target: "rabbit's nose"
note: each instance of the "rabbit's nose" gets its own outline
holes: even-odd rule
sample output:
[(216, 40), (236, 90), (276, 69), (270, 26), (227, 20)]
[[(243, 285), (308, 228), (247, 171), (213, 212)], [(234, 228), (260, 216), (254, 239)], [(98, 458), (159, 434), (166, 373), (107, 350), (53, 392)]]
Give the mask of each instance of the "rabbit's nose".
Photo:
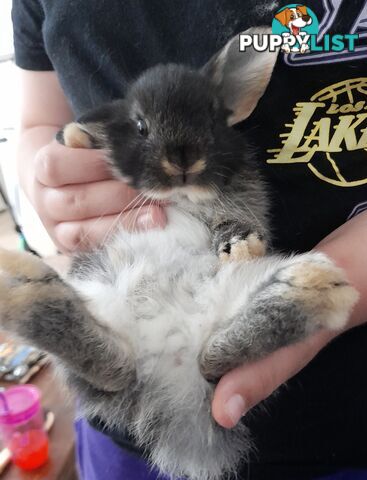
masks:
[(184, 184), (192, 182), (197, 176), (205, 170), (206, 166), (206, 162), (202, 157), (194, 163), (187, 167), (183, 167), (169, 161), (169, 159), (165, 157), (161, 162), (162, 168), (163, 170), (168, 176), (173, 177), (175, 184)]
[(193, 145), (187, 144), (171, 144), (166, 147), (165, 155), (169, 162), (182, 169), (188, 169), (192, 167), (202, 155), (202, 153), (199, 148)]
[(184, 169), (187, 167), (190, 162), (190, 153), (191, 153), (187, 147), (183, 146), (175, 146), (169, 153), (169, 157), (171, 162), (177, 165), (179, 168)]
[(164, 158), (171, 164), (180, 169), (184, 168), (187, 166), (189, 159), (189, 155), (187, 149), (184, 145), (171, 144), (166, 146), (164, 153)]

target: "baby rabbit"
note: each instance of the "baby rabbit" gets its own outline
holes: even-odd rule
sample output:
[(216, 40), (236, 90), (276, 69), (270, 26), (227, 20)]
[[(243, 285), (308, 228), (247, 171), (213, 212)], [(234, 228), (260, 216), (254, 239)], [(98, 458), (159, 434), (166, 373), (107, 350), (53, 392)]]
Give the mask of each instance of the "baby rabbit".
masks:
[[(132, 85), (125, 98), (103, 106), (68, 125), (58, 135), (59, 141), (70, 147), (103, 148), (115, 175), (143, 192), (147, 199), (167, 201), (168, 227), (136, 234), (119, 230), (111, 240), (92, 253), (75, 256), (69, 277), (65, 281), (35, 256), (0, 251), (0, 321), (3, 328), (53, 355), (70, 388), (78, 397), (84, 415), (91, 419), (98, 417), (115, 430), (127, 429), (153, 465), (174, 478), (184, 476), (194, 480), (217, 480), (236, 469), (241, 459), (246, 459), (251, 446), (249, 433), (243, 423), (230, 430), (223, 429), (212, 419), (210, 407), (215, 383), (224, 373), (246, 361), (258, 359), (281, 347), (300, 340), (321, 328), (342, 329), (358, 296), (341, 272), (325, 255), (314, 253), (285, 257), (265, 254), (269, 238), (267, 219), (268, 202), (266, 188), (254, 166), (246, 139), (231, 127), (249, 116), (267, 87), (277, 56), (272, 52), (240, 51), (236, 36), (199, 71), (176, 65), (157, 66), (147, 71)], [(253, 28), (245, 33), (269, 33), (266, 28)]]

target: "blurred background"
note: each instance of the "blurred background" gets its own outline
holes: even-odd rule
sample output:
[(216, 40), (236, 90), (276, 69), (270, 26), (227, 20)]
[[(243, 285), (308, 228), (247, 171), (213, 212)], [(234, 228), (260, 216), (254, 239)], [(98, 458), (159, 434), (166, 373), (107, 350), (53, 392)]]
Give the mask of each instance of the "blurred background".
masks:
[(43, 256), (51, 256), (55, 254), (56, 250), (43, 227), (31, 205), (19, 189), (16, 172), (16, 159), (17, 131), (21, 101), (20, 88), (17, 72), (13, 59), (14, 55), (11, 16), (11, 0), (0, 0), (0, 246), (16, 250), (23, 241), (21, 233), (16, 231), (16, 225), (18, 226), (30, 247)]
[[(77, 480), (77, 474), (75, 464), (73, 423), (74, 413), (73, 401), (59, 382), (47, 355), (31, 347), (12, 340), (0, 332), (0, 396), (8, 395), (9, 390), (25, 383), (31, 383), (37, 387), (40, 394), (45, 427), (49, 432), (49, 456), (46, 463), (32, 471), (22, 470), (13, 456), (14, 465), (10, 461), (10, 456), (5, 437), (0, 434), (0, 480)], [(11, 0), (0, 0), (0, 247), (12, 250), (32, 249), (63, 274), (66, 270), (66, 259), (59, 255), (43, 227), (37, 215), (19, 188), (16, 167), (16, 157), (19, 115), (21, 102), (20, 87), (17, 71), (14, 62), (13, 39), (11, 17)], [(33, 462), (35, 458), (34, 443), (22, 441), (22, 445), (29, 447), (29, 461)], [(22, 455), (27, 453), (24, 446)]]

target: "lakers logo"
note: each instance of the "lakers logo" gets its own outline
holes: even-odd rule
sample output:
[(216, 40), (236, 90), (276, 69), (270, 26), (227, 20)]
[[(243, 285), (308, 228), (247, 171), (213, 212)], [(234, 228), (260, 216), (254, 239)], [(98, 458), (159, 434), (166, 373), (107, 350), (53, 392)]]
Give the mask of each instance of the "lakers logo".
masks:
[[(293, 123), (284, 125), (288, 130), (280, 135), (282, 147), (267, 151), (274, 156), (266, 162), (270, 164), (306, 164), (311, 173), (324, 182), (340, 187), (353, 187), (367, 184), (367, 78), (358, 78), (340, 82), (324, 89), (313, 95), (309, 102), (303, 102), (297, 103), (294, 109), (295, 115)], [(362, 168), (355, 168), (354, 161), (358, 161)]]

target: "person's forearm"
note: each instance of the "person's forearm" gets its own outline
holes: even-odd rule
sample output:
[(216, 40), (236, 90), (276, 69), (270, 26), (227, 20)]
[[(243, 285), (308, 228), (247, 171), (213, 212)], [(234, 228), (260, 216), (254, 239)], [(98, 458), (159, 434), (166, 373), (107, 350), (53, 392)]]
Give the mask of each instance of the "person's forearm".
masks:
[(367, 243), (367, 211), (362, 213), (336, 230), (317, 245), (316, 249), (322, 251), (335, 261), (335, 263), (345, 270), (350, 281), (360, 293), (360, 298), (358, 303), (354, 309), (350, 321), (349, 326), (354, 326), (367, 321), (367, 257), (366, 253)]
[(19, 75), (21, 87), (21, 105), (20, 124), (21, 128), (17, 159), (18, 169), (20, 182), (22, 187), (33, 205), (35, 202), (34, 194), (35, 176), (35, 165), (37, 161), (37, 154), (40, 150), (51, 142), (54, 137), (56, 132), (66, 123), (72, 120), (73, 114), (62, 89), (55, 71), (31, 71), (19, 69)]
[(62, 127), (55, 125), (40, 125), (23, 129), (21, 131), (17, 154), (17, 159), (18, 173), (21, 186), (30, 200), (32, 200), (33, 196), (34, 181), (35, 161), (38, 151), (50, 142), (51, 142), (57, 132)]

